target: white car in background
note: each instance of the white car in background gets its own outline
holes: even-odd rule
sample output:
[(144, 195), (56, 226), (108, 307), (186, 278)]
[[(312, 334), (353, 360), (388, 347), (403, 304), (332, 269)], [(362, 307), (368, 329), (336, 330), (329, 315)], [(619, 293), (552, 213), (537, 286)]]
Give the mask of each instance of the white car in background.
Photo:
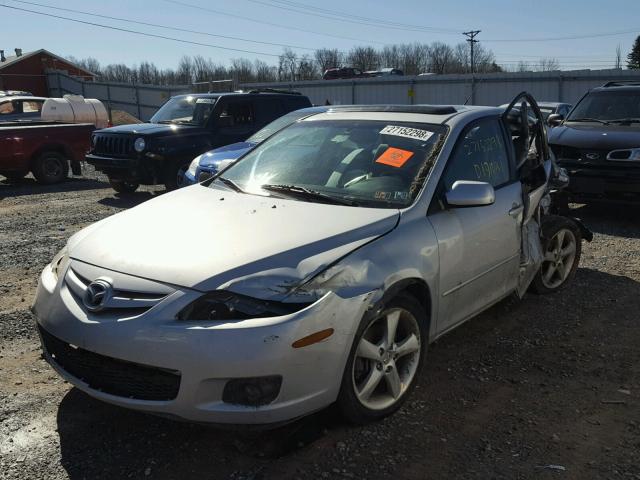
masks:
[(159, 197), (94, 224), (75, 234), (41, 274), (34, 309), (46, 359), (64, 378), (92, 396), (117, 405), (193, 421), (232, 424), (272, 424), (289, 421), (337, 402), (350, 422), (368, 422), (396, 412), (417, 382), (429, 343), (514, 292), (522, 296), (530, 286), (539, 292), (553, 292), (571, 280), (579, 263), (582, 227), (570, 218), (548, 215), (548, 190), (554, 178), (540, 112), (530, 96), (524, 95), (539, 121), (525, 127), (509, 119), (503, 108), (440, 106), (355, 106), (309, 116), (276, 133), (210, 180)]

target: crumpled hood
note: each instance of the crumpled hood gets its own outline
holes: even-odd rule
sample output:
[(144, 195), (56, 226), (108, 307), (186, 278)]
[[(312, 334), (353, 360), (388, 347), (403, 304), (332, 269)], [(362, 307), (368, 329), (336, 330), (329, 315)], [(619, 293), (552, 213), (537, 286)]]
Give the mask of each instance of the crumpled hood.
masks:
[(90, 226), (74, 235), (69, 241), (69, 253), (71, 258), (112, 270), (202, 291), (225, 289), (266, 299), (282, 299), (293, 288), (360, 246), (390, 231), (397, 225), (400, 213), (394, 209), (378, 209), (322, 204), (237, 193), (230, 191), (195, 185), (156, 198)]
[(255, 146), (255, 143), (245, 142), (238, 142), (233, 144), (227, 145), (207, 152), (201, 155), (200, 167), (217, 167), (221, 161), (228, 160), (235, 160)]
[(616, 125), (584, 124), (564, 124), (550, 130), (550, 134), (549, 143), (553, 146), (564, 146), (582, 149), (605, 150), (623, 149), (636, 147), (640, 147), (640, 129), (636, 123), (630, 126)]

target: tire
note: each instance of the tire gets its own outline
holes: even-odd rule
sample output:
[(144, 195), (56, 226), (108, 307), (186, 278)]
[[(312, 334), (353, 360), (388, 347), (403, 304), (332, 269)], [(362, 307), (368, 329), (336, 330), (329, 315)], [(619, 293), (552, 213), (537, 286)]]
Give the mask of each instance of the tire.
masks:
[(35, 160), (32, 171), (38, 183), (45, 184), (54, 184), (63, 181), (68, 175), (69, 165), (67, 159), (60, 153), (52, 151), (48, 151), (43, 153)]
[(167, 191), (176, 190), (174, 189), (180, 188), (186, 185), (184, 177), (184, 174), (189, 167), (189, 163), (182, 164), (172, 163), (168, 162), (164, 167), (163, 174), (164, 181), (164, 185)]
[(126, 194), (127, 193), (132, 193), (136, 191), (139, 186), (139, 183), (131, 182), (123, 180), (109, 178), (109, 183), (112, 188), (117, 192)]
[[(356, 334), (344, 372), (337, 404), (346, 420), (357, 425), (381, 419), (394, 413), (400, 408), (415, 386), (421, 371), (428, 344), (428, 326), (427, 315), (417, 300), (409, 295), (400, 294), (388, 303), (377, 316), (363, 318)], [(388, 325), (393, 317), (397, 318), (395, 340), (393, 349), (386, 348), (386, 340), (389, 330)], [(398, 348), (404, 346), (405, 352), (401, 353)]]
[(543, 252), (545, 256), (542, 264), (532, 283), (532, 291), (539, 294), (553, 293), (565, 287), (574, 277), (580, 261), (581, 253), (582, 234), (578, 225), (569, 218), (558, 216), (543, 217), (541, 232)]

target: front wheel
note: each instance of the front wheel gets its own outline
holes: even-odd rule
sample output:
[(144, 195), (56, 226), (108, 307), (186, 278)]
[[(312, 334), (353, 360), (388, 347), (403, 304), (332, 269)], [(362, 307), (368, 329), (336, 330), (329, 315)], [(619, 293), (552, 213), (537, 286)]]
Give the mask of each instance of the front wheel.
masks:
[(392, 414), (400, 408), (410, 392), (414, 387), (422, 365), (427, 343), (427, 316), (421, 306), (413, 297), (400, 295), (387, 304), (380, 314), (372, 319), (364, 319), (357, 332), (343, 376), (338, 402), (339, 408), (347, 420), (359, 424), (380, 419)]
[(174, 190), (188, 185), (185, 174), (190, 164), (187, 163), (180, 165), (179, 164), (167, 163), (164, 168), (164, 185), (167, 191)]
[(534, 292), (542, 294), (555, 292), (565, 287), (575, 275), (580, 260), (582, 236), (579, 227), (570, 219), (559, 216), (550, 216), (543, 220), (541, 229), (542, 233), (542, 244), (544, 257), (541, 266), (532, 283), (532, 288)]

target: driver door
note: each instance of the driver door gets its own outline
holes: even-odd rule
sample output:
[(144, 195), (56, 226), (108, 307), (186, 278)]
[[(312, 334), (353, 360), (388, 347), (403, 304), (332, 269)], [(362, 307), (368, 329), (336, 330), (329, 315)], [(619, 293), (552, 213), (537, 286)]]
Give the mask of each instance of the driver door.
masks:
[[(507, 146), (506, 134), (500, 119), (496, 117), (487, 117), (471, 123), (462, 133), (440, 180), (438, 198), (434, 199), (429, 218), (437, 236), (440, 262), (438, 334), (448, 330), (501, 299), (516, 288), (519, 269), (521, 241), (521, 226), (523, 210), (522, 185), (515, 176), (512, 152)], [(446, 205), (445, 195), (457, 180), (469, 180), (486, 182), (492, 185), (495, 191), (495, 202), (491, 205), (467, 207), (455, 207)]]

